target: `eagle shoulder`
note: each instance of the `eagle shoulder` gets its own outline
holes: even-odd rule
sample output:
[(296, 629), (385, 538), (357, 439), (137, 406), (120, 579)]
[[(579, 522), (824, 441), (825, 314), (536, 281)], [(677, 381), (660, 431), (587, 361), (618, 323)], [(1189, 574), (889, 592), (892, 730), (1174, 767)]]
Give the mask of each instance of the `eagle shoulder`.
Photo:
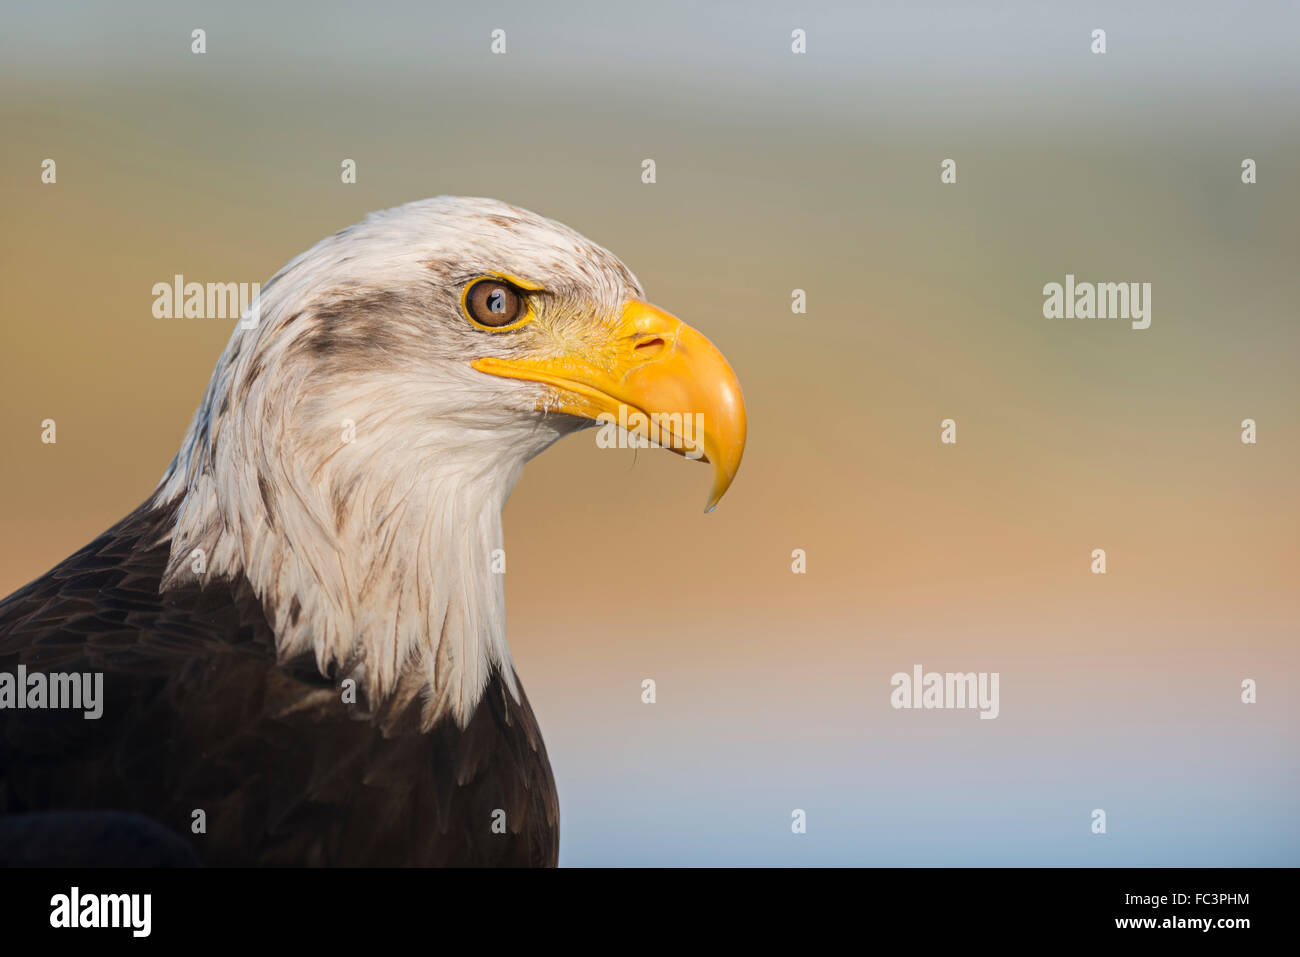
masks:
[[(142, 815), (187, 842), (200, 862), (219, 865), (555, 865), (558, 852), (558, 802), (551, 770), (534, 715), (521, 689), (517, 701), (496, 671), (464, 729), (447, 719), (424, 733), (416, 719), (380, 722), (361, 705), (345, 704), (335, 684), (308, 657), (277, 663), (273, 630), (247, 580), (222, 581), (158, 592), (169, 554), (166, 533), (174, 516), (146, 504), (37, 580), (0, 602), (0, 672), (103, 673), (102, 715), (90, 721), (77, 709), (0, 710), (0, 811), (8, 830), (50, 828), (41, 814), (79, 812), (77, 834), (122, 833), (112, 820), (93, 820), (93, 813)], [(85, 836), (84, 858), (103, 855)]]

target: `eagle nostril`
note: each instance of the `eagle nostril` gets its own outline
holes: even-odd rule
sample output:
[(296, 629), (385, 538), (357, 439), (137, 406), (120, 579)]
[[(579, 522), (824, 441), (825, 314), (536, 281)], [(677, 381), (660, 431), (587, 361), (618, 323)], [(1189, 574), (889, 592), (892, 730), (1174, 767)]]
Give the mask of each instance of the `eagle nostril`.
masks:
[(659, 336), (652, 336), (637, 343), (634, 347), (633, 352), (639, 359), (650, 360), (658, 357), (667, 347), (665, 340)]

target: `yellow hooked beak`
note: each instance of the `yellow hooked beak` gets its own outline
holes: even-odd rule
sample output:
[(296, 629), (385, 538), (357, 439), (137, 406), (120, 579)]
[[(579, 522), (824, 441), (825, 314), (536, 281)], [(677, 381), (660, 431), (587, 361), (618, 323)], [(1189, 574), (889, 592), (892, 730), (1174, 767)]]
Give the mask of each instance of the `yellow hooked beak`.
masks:
[(702, 334), (673, 316), (643, 301), (627, 301), (617, 324), (606, 341), (594, 346), (585, 343), (576, 351), (541, 359), (484, 357), (472, 363), (475, 369), (494, 375), (549, 384), (559, 391), (542, 403), (541, 407), (613, 424), (693, 459), (702, 457), (713, 466), (713, 481), (706, 511), (712, 510), (732, 483), (743, 455), (746, 436), (746, 417), (740, 385), (725, 358)]

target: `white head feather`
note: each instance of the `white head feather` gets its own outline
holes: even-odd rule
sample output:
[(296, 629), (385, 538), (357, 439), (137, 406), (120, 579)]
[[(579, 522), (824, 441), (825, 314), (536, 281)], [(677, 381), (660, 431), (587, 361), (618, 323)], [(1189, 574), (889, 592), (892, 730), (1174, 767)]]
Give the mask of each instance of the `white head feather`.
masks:
[[(635, 278), (613, 255), (560, 224), (494, 200), (438, 197), (379, 212), (317, 244), (284, 267), (260, 292), (256, 329), (235, 328), (177, 456), (159, 484), (154, 503), (160, 507), (180, 500), (164, 588), (244, 575), (264, 605), (282, 659), (312, 651), (322, 672), (356, 679), (374, 705), (422, 698), (426, 728), (447, 714), (466, 724), (494, 667), (517, 696), (506, 637), (503, 576), (492, 571), (493, 550), (502, 547), (501, 510), (526, 461), (584, 421), (537, 411), (545, 386), (483, 374), (469, 365), (477, 357), (574, 348), (617, 315), (622, 301), (643, 295)], [(473, 277), (504, 273), (544, 287), (553, 306), (521, 335), (485, 332), (460, 315), (460, 291)], [(194, 549), (202, 549), (207, 568), (195, 573)], [(345, 441), (345, 421), (355, 422), (355, 441)]]

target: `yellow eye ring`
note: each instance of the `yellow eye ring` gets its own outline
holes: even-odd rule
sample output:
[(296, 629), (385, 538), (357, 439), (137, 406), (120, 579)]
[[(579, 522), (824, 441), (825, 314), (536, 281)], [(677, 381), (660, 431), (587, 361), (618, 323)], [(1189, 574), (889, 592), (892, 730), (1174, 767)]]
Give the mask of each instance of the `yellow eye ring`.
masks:
[(472, 325), (485, 331), (496, 333), (517, 329), (531, 321), (534, 317), (531, 299), (526, 293), (538, 291), (540, 287), (505, 274), (491, 273), (477, 278), (466, 284), (461, 293), (460, 302), (462, 313)]

